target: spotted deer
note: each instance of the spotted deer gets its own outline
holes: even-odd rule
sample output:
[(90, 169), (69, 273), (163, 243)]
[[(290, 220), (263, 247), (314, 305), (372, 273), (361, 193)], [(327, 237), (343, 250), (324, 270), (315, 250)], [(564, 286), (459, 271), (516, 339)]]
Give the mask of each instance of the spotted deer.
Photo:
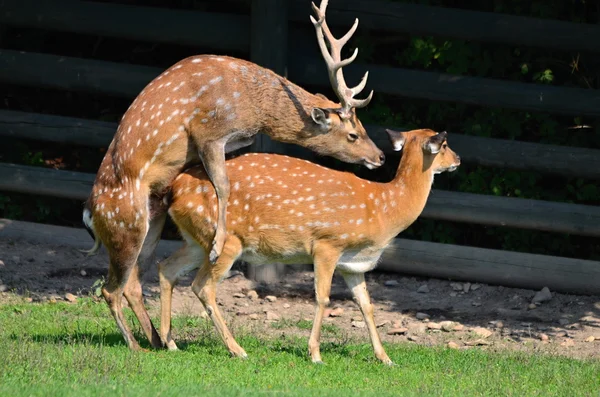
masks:
[(227, 161), (227, 167), (233, 186), (228, 207), (228, 232), (223, 252), (214, 265), (207, 258), (216, 228), (217, 208), (216, 195), (205, 170), (200, 166), (190, 168), (177, 177), (168, 196), (169, 212), (185, 241), (182, 247), (159, 265), (161, 296), (161, 337), (169, 349), (178, 349), (170, 333), (172, 290), (180, 275), (195, 268), (200, 267), (191, 288), (201, 301), (231, 354), (240, 357), (247, 356), (228, 330), (216, 303), (216, 285), (237, 259), (258, 265), (275, 262), (293, 264), (313, 263), (317, 308), (308, 345), (312, 362), (321, 363), (319, 339), (323, 315), (328, 304), (334, 270), (338, 270), (344, 278), (363, 314), (376, 357), (386, 364), (392, 364), (380, 341), (373, 316), (373, 311), (363, 274), (375, 268), (384, 249), (397, 235), (411, 225), (421, 213), (429, 195), (435, 174), (456, 169), (460, 164), (460, 157), (447, 146), (446, 132), (437, 133), (427, 129), (404, 132), (388, 131), (394, 150), (403, 152), (395, 178), (387, 183), (377, 183), (362, 179), (351, 173), (328, 169), (307, 161), (279, 155), (249, 154)]
[[(212, 242), (209, 257), (212, 263), (220, 256), (226, 235), (226, 207), (230, 194), (230, 184), (225, 165), (225, 153), (252, 144), (255, 134), (262, 132), (278, 141), (302, 145), (322, 155), (329, 155), (349, 163), (362, 164), (371, 169), (381, 166), (384, 161), (383, 152), (371, 141), (354, 110), (366, 106), (371, 100), (373, 92), (365, 99), (353, 98), (365, 88), (368, 72), (356, 87), (348, 89), (341, 69), (356, 58), (357, 51), (348, 59), (341, 59), (341, 50), (357, 28), (358, 19), (347, 34), (338, 40), (333, 37), (325, 21), (327, 1), (323, 0), (319, 9), (313, 3), (318, 19), (311, 18), (316, 30), (318, 42), (326, 62), (331, 84), (340, 101), (336, 103), (319, 94), (314, 95), (267, 69), (246, 61), (226, 56), (205, 55), (186, 58), (167, 69), (143, 89), (125, 113), (101, 164), (90, 196), (83, 211), (83, 222), (96, 242), (90, 253), (96, 252), (103, 243), (107, 249), (110, 262), (107, 282), (102, 292), (120, 331), (131, 349), (140, 349), (123, 317), (120, 300), (124, 294), (152, 345), (160, 348), (161, 342), (143, 304), (138, 264), (143, 262), (154, 252), (167, 216), (160, 204), (163, 193), (172, 181), (185, 167), (195, 163), (202, 163), (209, 179), (216, 189), (217, 229)], [(325, 38), (329, 42), (331, 53), (327, 50)]]

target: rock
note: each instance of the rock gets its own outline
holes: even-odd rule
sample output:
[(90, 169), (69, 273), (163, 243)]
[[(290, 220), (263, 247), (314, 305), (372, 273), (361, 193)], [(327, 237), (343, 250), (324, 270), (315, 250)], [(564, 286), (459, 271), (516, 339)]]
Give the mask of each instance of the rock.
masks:
[(586, 338), (585, 341), (586, 342), (594, 342), (596, 340), (595, 336), (590, 336)]
[(537, 308), (537, 305), (534, 303), (530, 303), (528, 306), (529, 311), (530, 310), (533, 310)]
[(0, 261), (0, 267), (4, 267), (5, 265), (3, 261), (1, 259)]
[[(391, 321), (389, 320), (384, 320), (379, 323), (376, 324), (376, 327), (379, 328), (380, 328), (387, 325), (391, 324)], [(395, 328), (401, 328), (399, 327), (392, 327), (392, 329)]]
[(494, 321), (489, 321), (489, 324), (493, 325), (496, 328), (503, 328), (504, 326), (503, 322), (500, 320), (492, 320)]
[(366, 326), (365, 322), (363, 321), (352, 321), (351, 324), (353, 327), (360, 328), (365, 328)]
[(29, 297), (27, 297), (26, 299), (25, 297), (25, 302), (30, 303), (34, 302), (33, 301), (33, 298)]
[(396, 280), (388, 280), (384, 282), (384, 286), (389, 287), (394, 287), (399, 285), (399, 282)]
[(549, 340), (549, 336), (547, 334), (543, 333), (542, 332), (539, 336), (539, 339), (544, 342), (547, 342)]
[(569, 322), (569, 320), (565, 318), (560, 318), (558, 321), (559, 324), (563, 326), (567, 325)]
[(491, 344), (491, 342), (481, 339), (477, 339), (479, 340), (469, 341), (465, 342), (466, 345), (470, 346), (489, 345)]
[(269, 295), (265, 297), (265, 300), (269, 302), (275, 302), (277, 299), (277, 297), (272, 295)]
[(259, 317), (257, 313), (253, 313), (249, 315), (249, 319), (254, 320), (258, 320)]
[(50, 299), (49, 297), (49, 303), (53, 304), (57, 303), (57, 301), (55, 297), (51, 297)]
[[(418, 323), (412, 323), (408, 325), (408, 330), (413, 334), (422, 334), (426, 331), (427, 327), (428, 326), (424, 323), (416, 322)], [(399, 328), (401, 327), (396, 327)]]
[(388, 335), (398, 335), (405, 334), (408, 330), (407, 328), (403, 327), (399, 328), (390, 328), (387, 332)]
[(242, 293), (234, 293), (233, 296), (235, 298), (243, 298), (247, 296)]
[(549, 287), (544, 287), (544, 288), (536, 293), (532, 300), (532, 303), (539, 303), (551, 300), (552, 298), (552, 294), (548, 288)]
[(434, 322), (428, 322), (427, 324), (427, 328), (429, 329), (436, 330), (440, 330), (442, 328), (441, 324)]
[(471, 287), (471, 283), (468, 282), (463, 284), (463, 291), (466, 293), (468, 293)]
[(481, 327), (475, 327), (471, 328), (471, 331), (477, 335), (483, 338), (487, 338), (493, 334), (493, 332), (485, 328)]
[(447, 343), (447, 346), (448, 348), (457, 350), (461, 347), (458, 344), (452, 341), (451, 341)]
[(483, 303), (479, 302), (474, 301), (473, 303), (472, 301), (472, 306), (476, 307), (480, 307), (482, 304)]
[(276, 313), (271, 311), (267, 311), (266, 314), (266, 319), (272, 321), (276, 321), (280, 320), (281, 316)]
[(463, 331), (464, 329), (464, 325), (460, 323), (454, 323), (454, 329), (452, 330), (457, 331)]
[(291, 307), (291, 305), (287, 303), (284, 303), (283, 306), (283, 308), (287, 309)]
[(248, 292), (246, 296), (250, 299), (253, 300), (259, 299), (258, 298), (258, 293), (254, 290), (252, 290)]
[(351, 319), (351, 321), (363, 321), (363, 317), (361, 316), (353, 316)]
[(565, 341), (560, 344), (560, 346), (567, 347), (572, 347), (576, 344), (575, 343), (572, 339), (566, 339)]
[(439, 324), (441, 328), (441, 329), (446, 332), (450, 332), (455, 330), (455, 326), (458, 325), (452, 321), (443, 321)]
[(421, 285), (417, 290), (418, 293), (429, 293), (430, 291), (427, 284), (423, 284), (425, 285)]
[(68, 302), (73, 302), (77, 301), (77, 296), (71, 293), (66, 293), (65, 296), (65, 300), (70, 301)]
[(471, 291), (475, 291), (481, 288), (481, 284), (472, 284), (471, 287)]
[(457, 293), (455, 292), (451, 292), (449, 295), (452, 297), (456, 297), (457, 295)]
[[(399, 328), (403, 326), (403, 322), (400, 320), (395, 320), (393, 321), (391, 326), (394, 328)], [(421, 323), (417, 323), (415, 324), (419, 324)]]
[(424, 320), (429, 318), (430, 316), (428, 314), (421, 312), (417, 312), (415, 317), (419, 320)]
[(338, 307), (334, 309), (329, 313), (330, 318), (331, 317), (340, 317), (344, 313), (344, 309), (340, 307)]
[(463, 291), (463, 284), (454, 282), (450, 284), (450, 285), (453, 290), (458, 292), (459, 291)]
[(413, 335), (408, 335), (407, 338), (407, 340), (414, 342), (418, 342), (419, 340), (419, 338), (417, 336)]
[(7, 285), (3, 284), (0, 284), (0, 292), (4, 292), (8, 290), (8, 289)]
[(85, 277), (87, 274), (88, 273), (84, 270), (81, 270), (80, 273), (81, 276)]

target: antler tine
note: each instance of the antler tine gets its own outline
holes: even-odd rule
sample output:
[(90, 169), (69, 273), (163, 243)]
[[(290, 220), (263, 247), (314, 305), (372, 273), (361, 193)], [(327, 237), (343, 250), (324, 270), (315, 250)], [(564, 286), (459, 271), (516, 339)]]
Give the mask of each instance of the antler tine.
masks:
[(355, 21), (353, 25), (349, 31), (341, 38), (336, 40), (339, 45), (340, 50), (354, 34), (357, 28), (359, 23), (359, 19), (355, 17)]
[(369, 104), (375, 91), (372, 90), (367, 98), (361, 100), (353, 99), (350, 100), (351, 107), (356, 108), (361, 108), (365, 107)]
[(365, 87), (366, 85), (369, 73), (368, 71), (367, 71), (361, 80), (360, 83), (351, 89), (353, 95), (351, 96), (353, 97), (360, 93)]

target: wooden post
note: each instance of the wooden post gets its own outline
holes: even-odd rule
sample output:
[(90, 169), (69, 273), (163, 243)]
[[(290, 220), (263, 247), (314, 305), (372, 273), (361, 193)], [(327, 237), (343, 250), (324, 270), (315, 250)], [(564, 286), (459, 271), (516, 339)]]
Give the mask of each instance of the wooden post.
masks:
[[(283, 76), (287, 76), (288, 9), (288, 0), (252, 0), (251, 19), (251, 61), (270, 69)], [(283, 264), (258, 266), (248, 265), (248, 276), (256, 281), (271, 282), (276, 280), (282, 276), (285, 269)], [(250, 147), (250, 151), (257, 152), (284, 153), (285, 149), (284, 145), (271, 139), (264, 134), (258, 134), (254, 144)]]

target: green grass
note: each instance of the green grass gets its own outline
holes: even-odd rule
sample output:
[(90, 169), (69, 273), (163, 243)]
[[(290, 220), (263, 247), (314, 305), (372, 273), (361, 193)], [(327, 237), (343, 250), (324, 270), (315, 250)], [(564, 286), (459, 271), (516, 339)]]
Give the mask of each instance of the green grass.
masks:
[[(390, 368), (380, 364), (374, 359), (370, 345), (346, 345), (335, 341), (322, 344), (322, 354), (327, 366), (312, 365), (306, 354), (306, 340), (294, 338), (270, 338), (238, 330), (238, 340), (251, 357), (246, 361), (230, 358), (209, 322), (187, 317), (173, 319), (181, 352), (153, 351), (146, 353), (131, 353), (124, 344), (104, 303), (84, 299), (75, 304), (16, 304), (0, 306), (0, 395), (15, 396), (159, 395), (165, 396), (204, 395), (348, 395), (472, 395), (531, 396), (567, 395), (574, 396), (598, 395), (600, 388), (600, 363), (555, 357), (511, 353), (483, 352), (475, 349), (464, 351), (399, 344), (386, 346), (389, 355), (399, 365)], [(137, 329), (138, 340), (144, 340)]]

